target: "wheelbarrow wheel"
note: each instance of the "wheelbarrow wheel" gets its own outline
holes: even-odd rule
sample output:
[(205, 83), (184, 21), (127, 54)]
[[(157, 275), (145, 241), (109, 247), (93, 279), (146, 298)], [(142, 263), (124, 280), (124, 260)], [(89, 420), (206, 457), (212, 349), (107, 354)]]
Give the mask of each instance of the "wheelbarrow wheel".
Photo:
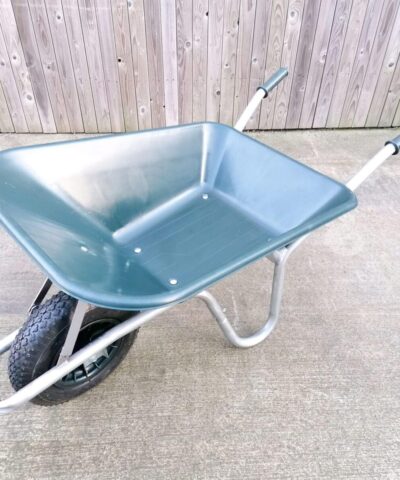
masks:
[[(67, 334), (70, 317), (76, 305), (76, 300), (64, 293), (59, 292), (41, 305), (33, 310), (20, 330), (11, 347), (8, 368), (9, 378), (13, 388), (17, 391), (56, 365), (61, 350)], [(124, 358), (135, 340), (138, 330), (118, 340), (43, 392), (31, 401), (36, 404), (48, 406), (65, 402), (83, 393), (97, 385), (109, 375), (120, 363)], [(75, 347), (74, 352), (80, 349), (111, 328), (139, 312), (119, 311), (95, 307), (88, 310), (85, 314)]]

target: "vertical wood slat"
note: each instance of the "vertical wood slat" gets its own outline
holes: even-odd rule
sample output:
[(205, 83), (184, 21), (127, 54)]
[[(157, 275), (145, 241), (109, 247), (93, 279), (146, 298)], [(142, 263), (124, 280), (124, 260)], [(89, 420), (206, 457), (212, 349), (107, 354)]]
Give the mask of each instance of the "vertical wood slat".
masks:
[(29, 131), (34, 133), (38, 132), (42, 132), (42, 128), (37, 105), (22, 48), (21, 41), (17, 27), (12, 6), (10, 0), (0, 0), (0, 24), (4, 41), (14, 76), (20, 99), (25, 116), (26, 123)]
[(86, 55), (92, 88), (98, 128), (98, 132), (111, 132), (111, 123), (105, 82), (103, 68), (101, 52), (100, 48), (95, 6), (92, 0), (78, 0), (79, 10), (81, 20), (83, 36), (87, 55)]
[(177, 68), (178, 59), (177, 58), (177, 28), (176, 15), (175, 0), (162, 0), (161, 3), (162, 41), (163, 51), (164, 78), (165, 104), (165, 108), (166, 126), (179, 124), (178, 107), (178, 91)]
[(318, 19), (310, 65), (304, 97), (299, 126), (301, 128), (311, 128), (313, 123), (323, 74), (325, 65), (327, 52), (336, 5), (336, 0), (322, 0)]
[(136, 93), (138, 112), (138, 121), (140, 129), (149, 129), (152, 125), (148, 68), (147, 57), (147, 45), (145, 27), (145, 16), (143, 0), (128, 0), (128, 14), (130, 26), (131, 45), (132, 51), (134, 74), (136, 89)]
[(43, 130), (46, 133), (56, 133), (57, 129), (50, 99), (42, 66), (40, 55), (33, 28), (31, 17), (27, 0), (22, 0), (13, 4), (13, 9), (16, 23), (28, 71), (32, 82), (32, 86)]
[(234, 116), (234, 124), (238, 118), (246, 107), (249, 89), (249, 73), (250, 68), (255, 19), (256, 5), (256, 0), (241, 0), (240, 8), (239, 29), (235, 83)]
[(12, 120), (13, 129), (20, 133), (28, 132), (28, 128), (14, 76), (2, 34), (0, 30), (0, 80), (2, 84), (2, 89), (3, 97), (6, 99), (7, 109)]
[(366, 13), (365, 19), (356, 53), (356, 57), (350, 79), (349, 85), (343, 107), (340, 123), (340, 127), (351, 127), (355, 116), (357, 106), (371, 53), (383, 5), (387, 1), (377, 2), (374, 0), (370, 0)]
[(384, 53), (386, 50), (397, 11), (398, 7), (398, 0), (388, 0), (384, 5), (378, 27), (371, 53), (368, 66), (365, 75), (364, 82), (360, 94), (352, 125), (355, 127), (361, 127), (365, 125), (377, 82), (384, 57)]
[(76, 86), (73, 66), (70, 53), (66, 27), (64, 19), (61, 0), (46, 0), (47, 14), (55, 55), (58, 65), (58, 69), (61, 83), (66, 101), (66, 107), (68, 115), (70, 127), (73, 132), (83, 132), (84, 129), (79, 99)]
[(209, 4), (208, 0), (193, 0), (193, 88), (193, 96), (192, 100), (193, 118), (194, 122), (204, 121), (206, 117), (207, 87), (207, 67), (208, 27), (209, 11), (208, 13)]
[[(287, 16), (288, 6), (288, 0), (273, 0), (272, 4), (271, 19), (271, 23), (268, 42), (268, 47), (266, 63), (264, 75), (264, 79), (269, 78), (281, 65), (281, 61)], [(276, 99), (275, 91), (274, 94), (268, 96), (262, 103), (259, 122), (260, 129), (268, 129), (272, 128)]]
[(122, 104), (121, 93), (117, 63), (117, 58), (110, 0), (96, 0), (96, 12), (100, 43), (104, 74), (111, 124), (111, 131), (116, 132), (125, 131), (124, 111)]
[(222, 58), (221, 86), (220, 105), (220, 122), (225, 124), (232, 125), (233, 123), (235, 86), (235, 81), (237, 57), (237, 47), (239, 27), (239, 20), (240, 0), (226, 0), (224, 8), (224, 26), (223, 35)]
[(389, 94), (391, 82), (393, 78), (400, 52), (400, 8), (398, 8), (396, 18), (393, 26), (390, 41), (385, 56), (373, 98), (369, 108), (368, 118), (367, 116), (366, 126), (370, 127), (378, 125), (382, 114), (386, 98)]
[(273, 122), (273, 128), (277, 129), (281, 129), (285, 128), (288, 108), (293, 77), (293, 73), (295, 66), (298, 43), (302, 21), (303, 9), (304, 4), (303, 0), (290, 0), (288, 8), (288, 12), (284, 40), (282, 49), (281, 66), (288, 68), (289, 74), (284, 81), (279, 84), (275, 94), (276, 95), (275, 110)]
[(93, 133), (98, 131), (96, 115), (91, 84), (90, 80), (87, 56), (84, 42), (79, 10), (77, 0), (62, 0), (62, 10), (68, 37), (68, 41), (76, 84), (77, 93), (79, 98), (80, 107), (85, 133)]
[(152, 119), (152, 127), (156, 128), (165, 126), (165, 107), (163, 71), (162, 54), (161, 24), (160, 11), (160, 0), (146, 0), (144, 3), (147, 49), (149, 83)]
[(400, 126), (400, 102), (399, 100), (398, 105), (393, 122), (392, 121), (392, 126)]
[(124, 120), (126, 131), (134, 131), (138, 130), (138, 124), (137, 103), (133, 64), (131, 47), (129, 22), (127, 2), (123, 0), (113, 0), (111, 3), (114, 29), (115, 43), (119, 80), (120, 92), (121, 96)]
[(41, 61), (52, 108), (57, 131), (62, 132), (67, 132), (71, 131), (67, 106), (62, 83), (60, 77), (58, 65), (53, 44), (44, 0), (27, 0), (31, 16), (34, 31)]
[[(273, 23), (273, 18), (270, 16), (274, 15), (273, 8), (273, 2), (268, 2), (258, 1), (256, 7), (256, 11), (252, 52), (251, 59), (250, 76), (248, 96), (248, 102), (250, 101), (260, 84), (264, 83), (266, 67), (266, 60), (268, 55), (269, 49), (268, 41), (271, 23)], [(261, 110), (261, 104), (250, 118), (246, 126), (249, 130), (258, 128)], [(264, 107), (266, 100), (264, 100), (263, 105)]]
[(306, 0), (304, 11), (300, 37), (295, 68), (293, 74), (293, 80), (289, 105), (286, 123), (286, 128), (298, 128), (303, 104), (304, 94), (306, 88), (308, 71), (309, 71), (311, 57), (320, 4), (320, 0)]
[(352, 4), (352, 0), (338, 0), (336, 7), (332, 28), (322, 80), (316, 107), (313, 124), (313, 128), (321, 128), (325, 127), (327, 120), (337, 74), (339, 66), (349, 18)]
[(378, 125), (381, 127), (388, 127), (396, 124), (395, 119), (397, 104), (399, 103), (400, 93), (400, 57), (397, 61), (397, 63), (389, 89), (382, 111), (379, 121)]
[(14, 127), (9, 110), (7, 104), (3, 91), (2, 86), (0, 81), (0, 132), (3, 133), (11, 133), (15, 131)]
[(193, 117), (192, 113), (193, 81), (193, 29), (192, 24), (193, 12), (192, 0), (176, 0), (177, 60), (178, 90), (178, 97), (179, 123), (191, 123)]
[(223, 36), (224, 6), (224, 0), (210, 0), (209, 5), (208, 45), (207, 86), (207, 101), (206, 118), (210, 121), (219, 121), (220, 100), (221, 86), (221, 66), (222, 58)]

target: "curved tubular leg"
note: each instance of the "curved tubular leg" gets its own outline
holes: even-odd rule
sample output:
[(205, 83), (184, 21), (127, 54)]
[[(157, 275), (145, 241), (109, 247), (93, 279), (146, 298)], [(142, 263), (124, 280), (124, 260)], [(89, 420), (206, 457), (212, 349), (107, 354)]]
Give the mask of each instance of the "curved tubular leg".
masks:
[(269, 315), (265, 324), (256, 332), (246, 337), (242, 337), (238, 335), (227, 318), (218, 302), (208, 291), (203, 291), (196, 296), (204, 301), (207, 306), (216, 319), (219, 326), (228, 340), (236, 347), (247, 348), (257, 345), (268, 337), (275, 327), (278, 321), (281, 301), (282, 297), (284, 280), (284, 273), (287, 256), (285, 249), (285, 254), (275, 261), (275, 265), (272, 286)]
[(13, 342), (19, 331), (19, 329), (18, 329), (13, 332), (5, 337), (0, 339), (0, 355), (7, 352), (10, 349)]

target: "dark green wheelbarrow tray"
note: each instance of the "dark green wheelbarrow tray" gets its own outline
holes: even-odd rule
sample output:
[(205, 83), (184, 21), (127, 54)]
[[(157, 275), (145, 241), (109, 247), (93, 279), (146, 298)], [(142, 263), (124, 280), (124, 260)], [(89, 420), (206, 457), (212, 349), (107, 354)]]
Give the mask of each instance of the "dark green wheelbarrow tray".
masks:
[[(0, 405), (0, 411), (7, 411), (32, 398), (43, 404), (58, 403), (81, 393), (100, 381), (120, 362), (133, 341), (139, 326), (173, 305), (196, 296), (207, 303), (229, 340), (237, 346), (252, 346), (264, 339), (277, 322), (286, 259), (301, 238), (313, 230), (355, 207), (357, 200), (351, 189), (230, 127), (214, 123), (200, 123), (191, 125), (6, 150), (0, 153), (0, 218), (5, 227), (42, 268), (49, 279), (34, 302), (25, 326), (1, 341), (1, 352), (11, 349), (9, 368), (11, 383), (18, 392)], [(263, 256), (268, 256), (275, 264), (270, 316), (263, 328), (248, 338), (239, 337), (232, 328), (215, 299), (203, 289)], [(52, 282), (63, 292), (43, 302)], [(385, 152), (386, 158), (394, 152), (396, 144), (389, 144)], [(261, 99), (266, 91), (262, 89), (255, 96)], [(27, 365), (25, 355), (29, 355), (31, 365)]]

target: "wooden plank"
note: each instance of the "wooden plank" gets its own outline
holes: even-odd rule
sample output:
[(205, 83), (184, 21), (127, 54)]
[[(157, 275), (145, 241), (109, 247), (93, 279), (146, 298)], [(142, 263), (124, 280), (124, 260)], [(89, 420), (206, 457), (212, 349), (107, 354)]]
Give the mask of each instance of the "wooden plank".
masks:
[(69, 46), (74, 73), (82, 118), (85, 133), (93, 133), (98, 131), (96, 115), (88, 66), (88, 61), (84, 41), (80, 17), (79, 8), (76, 0), (62, 0), (63, 16), (67, 32)]
[(398, 0), (387, 0), (384, 5), (376, 34), (364, 80), (360, 93), (352, 125), (354, 127), (363, 127), (366, 122), (369, 110), (378, 80), (384, 57), (398, 8)]
[(397, 62), (400, 52), (400, 8), (398, 8), (396, 18), (392, 30), (391, 35), (379, 77), (369, 111), (366, 123), (366, 127), (377, 126), (379, 123), (384, 107), (386, 99), (389, 94), (390, 87), (394, 74)]
[(193, 122), (205, 121), (206, 117), (207, 87), (207, 60), (208, 24), (209, 14), (208, 10), (209, 4), (208, 0), (193, 0), (193, 88), (193, 98), (192, 102), (193, 114)]
[(235, 80), (237, 56), (237, 48), (239, 24), (240, 0), (226, 0), (224, 8), (224, 25), (223, 36), (222, 59), (221, 85), (220, 106), (220, 112), (219, 121), (229, 125), (233, 125), (234, 96), (235, 94)]
[(306, 86), (312, 52), (320, 5), (320, 0), (306, 0), (301, 29), (295, 68), (293, 75), (293, 79), (286, 124), (286, 128), (298, 128), (300, 120), (301, 113)]
[(161, 5), (162, 39), (163, 53), (164, 79), (165, 103), (165, 108), (166, 126), (178, 124), (179, 120), (178, 111), (178, 94), (177, 71), (177, 25), (175, 4), (175, 0), (162, 0)]
[(253, 38), (255, 20), (256, 4), (256, 0), (241, 0), (240, 8), (239, 27), (239, 31), (237, 51), (237, 58), (235, 80), (234, 118), (234, 124), (247, 105), (247, 101), (249, 89), (249, 76)]
[(84, 132), (84, 127), (81, 112), (80, 104), (75, 81), (75, 76), (69, 46), (67, 33), (62, 6), (61, 0), (46, 0), (47, 13), (55, 55), (57, 60), (59, 73), (65, 99), (66, 99), (66, 105), (71, 131), (76, 132)]
[(124, 117), (125, 129), (128, 131), (134, 131), (138, 130), (138, 123), (137, 104), (133, 64), (130, 37), (130, 32), (127, 2), (124, 0), (114, 0), (111, 2), (112, 8), (116, 51), (120, 90)]
[[(263, 75), (263, 80), (269, 78), (277, 69), (281, 67), (281, 60), (286, 26), (288, 7), (288, 0), (273, 0), (272, 4), (271, 23), (268, 44), (268, 54), (267, 54), (265, 71)], [(261, 105), (259, 124), (260, 129), (272, 129), (276, 99), (276, 92), (274, 92), (266, 98), (265, 98)]]
[(327, 119), (326, 127), (331, 128), (338, 128), (343, 106), (346, 96), (347, 89), (349, 85), (351, 73), (353, 68), (357, 47), (360, 37), (368, 4), (368, 0), (353, 0), (353, 3), (347, 29), (345, 40), (343, 46), (331, 102)]
[(381, 2), (377, 2), (374, 0), (370, 0), (366, 13), (365, 19), (356, 53), (356, 56), (348, 87), (339, 125), (342, 127), (351, 127), (353, 123), (358, 102), (363, 84), (375, 37), (383, 5), (387, 1)]
[(118, 67), (118, 63), (115, 44), (112, 14), (110, 0), (95, 0), (96, 11), (100, 42), (101, 51), (103, 63), (103, 68), (108, 102), (111, 124), (111, 130), (114, 132), (120, 132), (125, 131), (124, 112), (122, 105), (121, 92), (119, 81)]
[(43, 132), (48, 133), (55, 133), (57, 130), (45, 77), (43, 71), (38, 47), (37, 45), (27, 0), (21, 0), (13, 4), (13, 9), (26, 64), (32, 84), (33, 91), (37, 106), (42, 126)]
[(148, 129), (152, 126), (149, 83), (147, 57), (147, 46), (145, 28), (144, 9), (143, 0), (128, 0), (128, 12), (130, 27), (131, 42), (136, 93), (138, 109), (138, 121), (140, 129)]
[(70, 132), (71, 130), (65, 98), (59, 73), (58, 65), (53, 46), (46, 8), (44, 0), (28, 0), (32, 21), (41, 61), (52, 108), (55, 122), (58, 132)]
[(17, 132), (25, 133), (29, 131), (26, 121), (19, 94), (6, 48), (1, 30), (0, 31), (0, 81), (2, 85), (2, 93), (6, 100), (8, 108), (7, 109), (12, 119), (13, 129)]
[(224, 9), (224, 0), (212, 0), (209, 4), (209, 16), (208, 39), (208, 55), (207, 78), (207, 108), (206, 112), (207, 120), (219, 122), (220, 99), (221, 87), (221, 74), (222, 52), (223, 31)]
[(152, 128), (165, 126), (165, 108), (162, 54), (161, 24), (160, 13), (160, 7), (159, 0), (146, 0), (144, 5), (147, 46), (147, 56), (150, 94), (152, 118)]
[(322, 80), (317, 102), (315, 112), (313, 124), (313, 128), (321, 128), (325, 127), (327, 120), (334, 87), (335, 81), (339, 67), (341, 55), (345, 38), (347, 26), (350, 15), (352, 0), (338, 0), (336, 7), (332, 28)]
[(12, 133), (15, 131), (13, 123), (11, 117), (3, 91), (2, 86), (0, 81), (0, 132), (3, 133)]
[(275, 94), (276, 96), (275, 109), (273, 121), (273, 129), (281, 129), (285, 128), (291, 89), (292, 84), (299, 38), (302, 21), (304, 0), (290, 0), (288, 8), (288, 12), (283, 45), (282, 50), (281, 65), (288, 68), (289, 74), (284, 81), (279, 84)]
[(92, 88), (97, 121), (98, 132), (111, 132), (111, 124), (103, 67), (98, 31), (95, 6), (92, 0), (78, 0), (79, 9), (82, 27), (83, 36), (87, 55), (86, 55)]
[[(273, 2), (262, 1), (258, 0), (256, 7), (255, 25), (254, 30), (252, 55), (251, 58), (250, 77), (248, 97), (247, 103), (249, 102), (255, 93), (259, 85), (263, 83), (265, 79), (266, 61), (268, 54), (268, 43), (271, 21), (271, 13)], [(247, 130), (257, 129), (259, 124), (261, 105), (252, 115), (247, 123), (246, 128)], [(284, 30), (284, 22), (282, 22), (282, 29)], [(283, 38), (284, 32), (281, 33)], [(286, 18), (286, 11), (284, 15)]]
[(389, 127), (393, 124), (396, 113), (397, 104), (400, 97), (400, 58), (398, 58), (397, 63), (390, 86), (382, 111), (379, 121), (378, 125), (381, 127)]
[(192, 38), (193, 34), (192, 27), (192, 19), (193, 15), (192, 8), (192, 0), (176, 0), (176, 25), (177, 47), (177, 65), (178, 85), (179, 119), (179, 123), (192, 123), (193, 72), (193, 57)]
[(300, 128), (310, 128), (312, 127), (325, 65), (328, 48), (336, 5), (336, 1), (332, 0), (322, 0), (319, 14), (310, 65), (310, 70), (308, 74), (307, 82), (299, 124)]
[(14, 76), (20, 99), (29, 131), (35, 133), (42, 132), (42, 127), (36, 102), (21, 43), (12, 7), (10, 0), (0, 0), (0, 22), (2, 29), (4, 41)]
[(400, 102), (399, 100), (398, 104), (394, 119), (393, 118), (392, 126), (395, 127), (400, 126)]

